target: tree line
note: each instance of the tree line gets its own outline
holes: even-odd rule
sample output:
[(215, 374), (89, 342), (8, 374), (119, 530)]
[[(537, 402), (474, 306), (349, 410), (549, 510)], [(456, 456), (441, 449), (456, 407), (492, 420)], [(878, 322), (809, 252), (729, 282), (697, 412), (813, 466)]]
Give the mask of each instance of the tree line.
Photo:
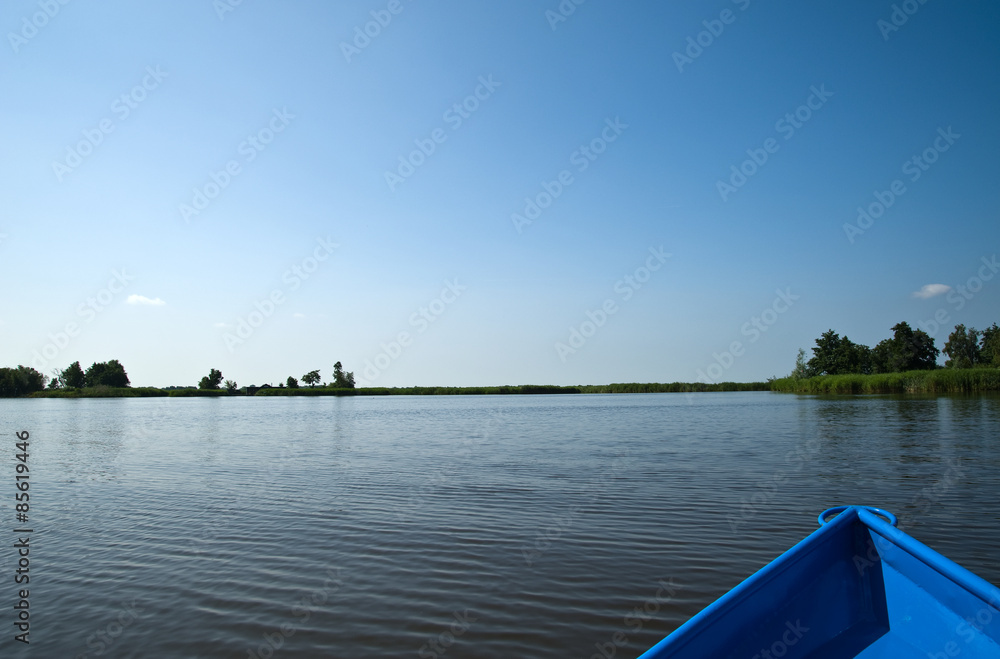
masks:
[[(62, 389), (130, 388), (130, 380), (122, 364), (117, 359), (104, 362), (94, 362), (85, 371), (77, 360), (52, 378), (30, 367), (0, 368), (0, 397), (19, 397), (42, 391), (47, 387), (51, 390)], [(196, 387), (200, 390), (220, 390), (224, 387), (229, 394), (236, 394), (241, 390), (236, 382), (228, 379), (224, 380), (221, 370), (212, 368), (207, 376), (201, 378)], [(344, 371), (342, 363), (338, 361), (334, 365), (332, 373), (333, 378), (329, 385), (334, 388), (355, 389), (355, 373)], [(318, 369), (309, 372), (302, 376), (301, 381), (312, 388), (321, 383), (322, 377)], [(279, 387), (299, 388), (299, 380), (289, 375), (285, 383), (280, 383)], [(166, 389), (184, 389), (184, 387), (167, 387)]]
[(103, 386), (117, 388), (125, 388), (130, 386), (130, 381), (124, 368), (118, 360), (111, 360), (107, 362), (95, 362), (84, 371), (78, 361), (74, 362), (56, 376), (51, 378), (30, 367), (20, 366), (16, 368), (0, 368), (0, 397), (16, 397), (43, 390), (47, 384), (50, 389), (69, 388), (90, 388)]
[(937, 361), (942, 352), (948, 357), (944, 367), (961, 369), (989, 367), (1000, 368), (1000, 328), (996, 323), (982, 331), (957, 324), (949, 336), (942, 351), (937, 348), (932, 337), (922, 330), (915, 330), (905, 321), (892, 326), (893, 336), (881, 341), (873, 348), (854, 342), (830, 329), (815, 340), (812, 357), (807, 360), (805, 349), (799, 350), (794, 369), (789, 378), (800, 379), (820, 375), (869, 374), (895, 373), (939, 368)]
[[(202, 377), (197, 387), (201, 390), (221, 390), (223, 385), (230, 394), (239, 392), (239, 386), (235, 381), (226, 379), (223, 383), (223, 375), (221, 371), (213, 368), (206, 377)], [(333, 379), (328, 386), (336, 388), (354, 389), (356, 385), (353, 372), (345, 372), (341, 362), (337, 361), (333, 367)], [(323, 381), (319, 369), (308, 372), (302, 376), (301, 381), (310, 387), (314, 387)], [(299, 379), (289, 375), (285, 383), (279, 383), (279, 388), (287, 387), (293, 389), (300, 387)], [(324, 382), (322, 386), (327, 386)]]

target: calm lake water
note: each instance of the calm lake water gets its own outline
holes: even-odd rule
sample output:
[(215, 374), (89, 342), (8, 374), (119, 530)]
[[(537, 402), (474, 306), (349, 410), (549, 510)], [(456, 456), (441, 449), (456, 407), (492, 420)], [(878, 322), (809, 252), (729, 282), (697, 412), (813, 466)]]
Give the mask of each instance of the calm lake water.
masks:
[[(818, 398), (764, 393), (605, 395), (601, 396), (0, 400), (0, 427), (6, 438), (0, 478), (2, 657), (591, 657), (620, 631), (629, 641), (615, 657), (634, 657), (810, 532), (820, 511), (843, 502), (876, 505), (898, 514), (905, 531), (996, 585), (1000, 580), (1000, 397)], [(14, 641), (14, 431), (30, 430), (30, 647)]]

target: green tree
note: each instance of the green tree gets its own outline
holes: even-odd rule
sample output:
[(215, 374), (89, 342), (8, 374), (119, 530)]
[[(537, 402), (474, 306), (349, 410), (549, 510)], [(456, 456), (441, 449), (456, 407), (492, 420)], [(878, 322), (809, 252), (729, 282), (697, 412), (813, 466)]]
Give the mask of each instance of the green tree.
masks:
[(871, 373), (871, 349), (866, 346), (852, 342), (847, 336), (841, 337), (831, 329), (824, 333), (820, 338), (815, 341), (816, 346), (813, 350), (813, 356), (807, 363), (808, 370), (811, 374), (820, 375), (833, 375), (853, 373)]
[(94, 362), (87, 370), (85, 374), (85, 387), (91, 387), (103, 386), (121, 388), (128, 387), (130, 382), (126, 372), (122, 365), (116, 360), (109, 360), (111, 361), (100, 363)]
[(963, 323), (955, 326), (954, 330), (949, 336), (942, 352), (950, 358), (945, 362), (945, 367), (958, 368), (972, 368), (979, 365), (981, 361), (980, 332), (971, 327), (966, 329)]
[(299, 383), (297, 379), (291, 376), (289, 376), (286, 381), (287, 387), (292, 389), (299, 388)]
[(894, 334), (893, 338), (881, 341), (873, 351), (874, 372), (883, 373), (890, 373), (914, 370), (929, 370), (937, 367), (937, 358), (940, 352), (934, 345), (933, 339), (922, 330), (914, 330), (905, 322), (900, 322), (892, 327)]
[(238, 385), (235, 381), (227, 379), (224, 384), (226, 389), (229, 394), (235, 394), (238, 390)]
[(79, 361), (75, 361), (60, 374), (60, 379), (65, 387), (70, 388), (82, 388), (85, 384), (85, 374), (80, 365)]
[(799, 348), (794, 368), (789, 377), (796, 380), (810, 377), (811, 372), (807, 363), (805, 349)]
[(303, 382), (311, 387), (313, 387), (320, 382), (321, 377), (318, 370), (313, 370), (302, 376), (302, 382)]
[(980, 353), (982, 365), (996, 367), (1000, 367), (1000, 328), (994, 322), (992, 326), (987, 328), (981, 332), (981, 338)]
[(332, 385), (337, 388), (355, 388), (355, 380), (353, 372), (344, 372), (342, 364), (339, 361), (334, 364), (333, 379), (334, 377)]
[(223, 380), (223, 375), (221, 371), (216, 369), (210, 369), (209, 375), (202, 378), (199, 383), (198, 388), (205, 390), (218, 390)]
[(45, 388), (47, 377), (33, 368), (19, 365), (16, 369), (6, 368), (0, 368), (0, 397), (12, 397), (23, 396), (37, 391), (41, 391)]

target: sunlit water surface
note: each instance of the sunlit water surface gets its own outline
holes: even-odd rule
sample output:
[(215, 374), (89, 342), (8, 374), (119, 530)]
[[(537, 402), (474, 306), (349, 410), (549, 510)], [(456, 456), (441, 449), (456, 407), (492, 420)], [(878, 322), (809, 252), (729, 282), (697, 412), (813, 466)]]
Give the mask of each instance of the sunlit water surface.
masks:
[[(617, 637), (616, 657), (634, 657), (810, 532), (821, 509), (846, 502), (876, 505), (899, 514), (905, 531), (995, 584), (1000, 582), (1000, 398), (818, 398), (762, 393), (593, 396), (19, 400), (0, 401), (0, 427), (7, 438), (0, 481), (2, 614), (0, 652), (3, 657), (572, 657), (589, 658)], [(30, 430), (30, 647), (14, 641), (14, 431)]]

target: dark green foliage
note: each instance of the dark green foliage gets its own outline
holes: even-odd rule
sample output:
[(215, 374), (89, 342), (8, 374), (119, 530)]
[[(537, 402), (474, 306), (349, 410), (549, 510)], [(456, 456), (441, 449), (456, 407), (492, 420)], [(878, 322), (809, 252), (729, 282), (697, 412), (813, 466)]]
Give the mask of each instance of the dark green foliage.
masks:
[(0, 368), (0, 397), (14, 397), (23, 396), (41, 391), (45, 388), (46, 377), (35, 369), (19, 365), (16, 369), (8, 368)]
[(914, 330), (904, 321), (890, 328), (895, 332), (893, 338), (881, 341), (873, 351), (871, 373), (893, 373), (914, 370), (928, 370), (937, 368), (937, 358), (940, 352), (934, 345), (933, 339), (922, 330)]
[(710, 384), (702, 382), (687, 383), (681, 382), (671, 383), (615, 383), (607, 385), (589, 385), (577, 387), (581, 393), (589, 394), (593, 393), (606, 394), (631, 393), (676, 393), (709, 392), (760, 391), (769, 391), (769, 384), (765, 382), (753, 382), (747, 383), (723, 382)]
[(318, 370), (314, 370), (309, 372), (302, 376), (302, 382), (306, 384), (311, 387), (315, 387), (315, 385), (319, 383), (321, 378)]
[(171, 397), (212, 397), (229, 396), (231, 393), (224, 389), (205, 389), (186, 388), (182, 389), (177, 389), (169, 391), (168, 394)]
[(226, 379), (224, 384), (226, 389), (227, 393), (232, 394), (237, 393), (238, 389), (238, 385), (235, 381)]
[(75, 361), (62, 371), (60, 378), (64, 387), (71, 388), (82, 388), (85, 384), (85, 374), (80, 365), (79, 361)]
[(828, 376), (817, 376), (800, 380), (786, 378), (771, 381), (771, 390), (776, 392), (810, 394), (903, 394), (926, 393), (979, 393), (1000, 391), (1000, 369), (984, 368), (969, 369), (954, 369), (916, 370), (904, 372), (867, 375), (855, 374)]
[(826, 332), (815, 342), (816, 346), (813, 350), (814, 355), (808, 362), (806, 375), (833, 375), (851, 373), (870, 373), (872, 366), (872, 352), (870, 348), (861, 344), (855, 344), (846, 336), (841, 337), (831, 329)]
[(599, 393), (603, 394), (628, 393), (709, 392), (736, 391), (768, 391), (770, 387), (768, 382), (744, 383), (727, 382), (711, 384), (701, 382), (688, 383), (675, 382), (667, 384), (655, 383), (624, 383), (605, 385), (574, 386), (534, 385), (482, 387), (413, 387), (391, 388), (378, 387), (366, 388), (342, 388), (328, 387), (312, 389), (262, 389), (255, 395), (266, 396), (348, 396), (403, 395), (522, 395)]
[(124, 388), (129, 387), (130, 382), (126, 372), (118, 360), (109, 360), (111, 361), (100, 363), (93, 363), (87, 370), (85, 374), (84, 386), (91, 388), (101, 386), (116, 388)]
[(980, 356), (983, 366), (991, 366), (995, 368), (1000, 368), (1000, 329), (995, 322), (991, 327), (986, 328), (981, 334)]
[(945, 367), (956, 368), (971, 368), (981, 364), (980, 332), (971, 327), (967, 329), (963, 324), (958, 324), (949, 336), (943, 350), (944, 354), (950, 358), (945, 362)]
[(291, 376), (289, 376), (286, 381), (288, 389), (299, 389), (299, 383), (297, 379)]
[(223, 380), (223, 376), (222, 372), (216, 369), (210, 369), (209, 375), (202, 378), (199, 383), (198, 388), (204, 390), (219, 390)]
[(344, 372), (341, 362), (337, 361), (334, 365), (333, 380), (330, 386), (337, 388), (355, 388), (355, 380), (353, 372)]
[(152, 387), (124, 388), (115, 388), (102, 385), (91, 388), (48, 390), (32, 394), (31, 398), (110, 398), (133, 397), (165, 397), (172, 394), (166, 390)]

